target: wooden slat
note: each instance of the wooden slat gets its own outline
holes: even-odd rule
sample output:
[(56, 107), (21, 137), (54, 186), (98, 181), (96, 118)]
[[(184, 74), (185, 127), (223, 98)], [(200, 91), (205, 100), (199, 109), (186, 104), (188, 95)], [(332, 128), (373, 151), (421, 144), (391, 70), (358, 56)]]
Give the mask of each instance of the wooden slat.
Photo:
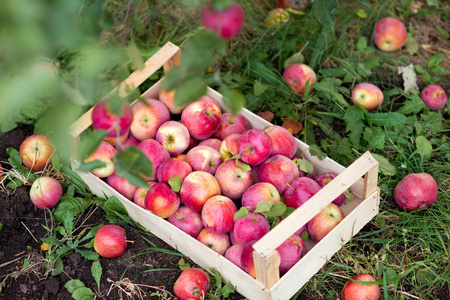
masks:
[(264, 287), (269, 288), (273, 286), (280, 278), (279, 268), (281, 260), (279, 253), (275, 251), (266, 259), (261, 258), (254, 250), (253, 252), (253, 259), (255, 268), (256, 280), (260, 282)]

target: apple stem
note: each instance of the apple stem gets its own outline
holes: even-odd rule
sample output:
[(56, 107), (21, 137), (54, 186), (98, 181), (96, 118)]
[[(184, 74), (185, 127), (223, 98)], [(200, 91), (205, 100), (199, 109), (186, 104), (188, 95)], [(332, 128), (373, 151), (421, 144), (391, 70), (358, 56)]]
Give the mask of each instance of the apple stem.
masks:
[(128, 243), (134, 243), (134, 241), (132, 240), (124, 240)]

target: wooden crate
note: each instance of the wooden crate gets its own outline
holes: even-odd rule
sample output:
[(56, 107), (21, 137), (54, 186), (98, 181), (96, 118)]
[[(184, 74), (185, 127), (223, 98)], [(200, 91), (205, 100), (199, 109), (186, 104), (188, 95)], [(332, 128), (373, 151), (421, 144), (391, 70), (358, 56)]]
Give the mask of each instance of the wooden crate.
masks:
[[(339, 175), (256, 243), (253, 254), (256, 272), (256, 279), (252, 277), (225, 258), (163, 219), (140, 207), (117, 192), (104, 181), (89, 173), (77, 171), (78, 161), (72, 160), (72, 167), (85, 181), (93, 193), (99, 196), (115, 196), (123, 203), (131, 218), (177, 250), (182, 253), (207, 270), (213, 267), (219, 271), (226, 282), (231, 282), (235, 287), (236, 291), (249, 299), (288, 299), (293, 295), (318, 272), (323, 265), (347, 242), (356, 234), (378, 213), (380, 194), (377, 184), (378, 170), (378, 163), (368, 151), (346, 168), (329, 158), (321, 160), (310, 154), (308, 145), (297, 139), (298, 149), (296, 155), (302, 155), (312, 163), (319, 174), (326, 172), (335, 172)], [(276, 248), (348, 188), (352, 192), (353, 200), (347, 200), (341, 208), (345, 215), (344, 220), (317, 244), (307, 239), (308, 253), (293, 267), (280, 278), (278, 269), (279, 263), (279, 256)], [(168, 43), (145, 63), (144, 68), (133, 73), (113, 91), (125, 97), (129, 88), (136, 88), (162, 66), (165, 71), (179, 62), (180, 49), (172, 43)], [(71, 134), (77, 141), (80, 134), (92, 124), (90, 110), (74, 123), (70, 129)], [(251, 127), (261, 129), (272, 124), (243, 108), (241, 114), (249, 120)], [(158, 99), (161, 80), (142, 94), (143, 98), (149, 97)], [(222, 103), (222, 95), (208, 87), (207, 94)]]

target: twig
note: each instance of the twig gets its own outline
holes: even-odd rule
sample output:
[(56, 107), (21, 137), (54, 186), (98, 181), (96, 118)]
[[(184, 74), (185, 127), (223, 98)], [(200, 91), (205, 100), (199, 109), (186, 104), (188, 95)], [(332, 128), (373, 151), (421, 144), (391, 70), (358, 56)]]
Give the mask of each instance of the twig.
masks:
[(39, 244), (39, 242), (34, 236), (24, 223), (21, 221), (21, 223), (26, 229), (30, 234), (36, 242), (37, 243)]

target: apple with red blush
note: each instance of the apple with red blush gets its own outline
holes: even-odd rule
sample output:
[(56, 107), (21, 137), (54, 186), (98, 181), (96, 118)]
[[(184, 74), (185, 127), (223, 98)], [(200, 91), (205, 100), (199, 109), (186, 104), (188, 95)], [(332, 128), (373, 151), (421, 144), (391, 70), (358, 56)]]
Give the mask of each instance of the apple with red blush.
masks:
[(252, 185), (247, 189), (245, 191), (241, 199), (242, 207), (250, 208), (251, 210), (255, 210), (259, 202), (264, 201), (271, 201), (275, 203), (281, 202), (281, 198), (280, 194), (274, 185), (270, 183), (266, 182), (259, 182)]
[(234, 222), (234, 216), (237, 211), (236, 204), (229, 198), (225, 196), (221, 195), (217, 195), (210, 198), (205, 202), (201, 212), (201, 216), (204, 227), (215, 233), (221, 234), (230, 232), (233, 228)]
[(185, 161), (191, 165), (193, 171), (204, 171), (214, 175), (217, 169), (222, 162), (222, 158), (219, 152), (211, 147), (204, 145), (200, 145), (193, 148), (186, 154)]
[(244, 23), (244, 12), (242, 8), (238, 2), (234, 2), (227, 7), (220, 10), (216, 8), (212, 2), (208, 2), (202, 13), (202, 21), (205, 28), (213, 31), (220, 37), (228, 40), (233, 38), (238, 35), (241, 30)]
[(182, 271), (180, 275), (175, 282), (173, 287), (175, 295), (179, 300), (195, 300), (206, 299), (207, 292), (210, 287), (210, 278), (208, 274), (204, 271), (198, 268), (189, 268)]
[(388, 52), (394, 51), (400, 49), (406, 43), (407, 37), (407, 31), (406, 27), (403, 22), (398, 19), (391, 17), (388, 17), (378, 20), (375, 27), (373, 38), (376, 45), (379, 49), (383, 51)]
[(165, 91), (161, 90), (159, 94), (159, 100), (167, 107), (171, 114), (177, 115), (182, 113), (183, 109), (189, 104), (186, 103), (185, 105), (179, 106), (175, 104), (175, 90), (167, 91)]
[(168, 218), (168, 222), (172, 224), (187, 234), (195, 238), (197, 237), (200, 232), (204, 227), (202, 222), (201, 213), (194, 210), (189, 207), (185, 206), (180, 206), (176, 212), (172, 216)]
[(55, 150), (54, 146), (52, 142), (47, 136), (40, 134), (34, 134), (24, 139), (21, 144), (19, 150), (19, 154), (22, 162), (25, 167), (31, 170), (36, 171), (42, 171), (46, 166), (51, 164), (51, 160), (53, 156)]
[(210, 248), (214, 251), (221, 255), (224, 255), (226, 251), (231, 245), (230, 241), (229, 236), (226, 232), (222, 234), (216, 233), (206, 228), (203, 228), (196, 238), (198, 241)]
[(133, 201), (135, 190), (136, 192), (137, 186), (131, 184), (127, 179), (123, 177), (120, 177), (116, 174), (114, 173), (109, 176), (106, 179), (107, 184), (109, 185), (126, 198)]
[(219, 183), (221, 190), (222, 194), (234, 200), (241, 198), (244, 193), (253, 183), (253, 175), (250, 167), (247, 172), (237, 165), (236, 160), (230, 159), (220, 164), (215, 173), (215, 177)]
[(295, 208), (299, 207), (307, 201), (318, 192), (321, 188), (319, 184), (312, 179), (307, 177), (299, 177), (292, 182), (284, 191), (283, 196), (286, 206)]
[(204, 204), (210, 197), (221, 194), (220, 186), (217, 180), (214, 176), (207, 172), (201, 171), (193, 171), (185, 177), (181, 186), (180, 195), (181, 200), (183, 204), (195, 210), (196, 211), (201, 212)]
[(107, 130), (107, 137), (115, 138), (121, 136), (127, 136), (131, 125), (133, 121), (133, 113), (132, 109), (128, 103), (123, 103), (120, 114), (113, 112), (110, 102), (107, 100), (101, 100), (93, 107), (91, 116), (92, 122), (92, 126), (94, 130)]
[(86, 160), (85, 158), (85, 163), (88, 163), (97, 160), (105, 163), (105, 166), (97, 168), (91, 171), (92, 174), (100, 178), (104, 178), (109, 176), (114, 173), (115, 167), (113, 160), (117, 152), (114, 146), (102, 140), (99, 146)]
[(30, 188), (29, 195), (32, 202), (38, 209), (52, 208), (57, 205), (62, 196), (63, 192), (62, 186), (59, 181), (54, 178), (47, 176), (42, 176), (35, 180)]
[(258, 182), (268, 182), (275, 186), (278, 192), (282, 195), (285, 190), (295, 179), (299, 177), (299, 170), (297, 165), (289, 158), (283, 155), (278, 154), (270, 157), (259, 166), (258, 173)]
[(306, 254), (307, 250), (306, 245), (302, 238), (298, 234), (293, 234), (279, 246), (276, 249), (280, 256), (280, 263), (279, 270), (281, 275), (285, 274), (292, 267)]
[(304, 96), (307, 82), (309, 82), (309, 93), (313, 90), (312, 84), (317, 82), (316, 74), (312, 68), (305, 64), (298, 63), (294, 63), (287, 67), (283, 74), (283, 78), (286, 82), (289, 87), (296, 93)]
[(396, 184), (393, 195), (396, 203), (400, 208), (408, 212), (411, 212), (420, 209), (424, 209), (431, 205), (436, 201), (438, 194), (438, 186), (436, 181), (430, 174), (424, 173), (411, 173), (407, 175), (400, 181)]
[(243, 269), (241, 260), (242, 258), (243, 246), (239, 244), (233, 244), (232, 242), (232, 246), (229, 247), (225, 253), (224, 257), (240, 268)]
[[(326, 172), (317, 176), (315, 180), (320, 186), (322, 188), (338, 176), (336, 173), (330, 172)], [(344, 193), (343, 193), (336, 198), (331, 202), (339, 206), (340, 206), (345, 203), (346, 197)]]
[(178, 194), (173, 191), (167, 183), (163, 182), (160, 182), (153, 184), (147, 193), (145, 199), (145, 207), (156, 215), (164, 219), (170, 218), (178, 209), (181, 202)]
[(242, 269), (254, 278), (256, 278), (256, 274), (254, 262), (253, 257), (253, 250), (254, 252), (253, 246), (257, 241), (258, 240), (253, 240), (244, 245), (243, 248), (241, 256), (241, 261)]
[(163, 182), (168, 183), (170, 179), (176, 176), (180, 177), (181, 181), (182, 182), (186, 176), (192, 172), (192, 168), (190, 164), (183, 160), (178, 159), (174, 158), (170, 158), (162, 163), (158, 169), (157, 174), (157, 178), (159, 182)]
[(129, 133), (127, 137), (123, 143), (119, 143), (119, 145), (117, 145), (117, 149), (120, 151), (124, 151), (127, 147), (133, 146), (137, 146), (141, 141), (139, 140), (130, 133)]
[(441, 86), (437, 85), (427, 85), (422, 91), (420, 95), (420, 96), (423, 101), (429, 108), (433, 110), (437, 110), (441, 109), (445, 107), (447, 102), (447, 95), (445, 91)]
[(258, 165), (262, 163), (269, 157), (272, 150), (273, 143), (271, 138), (265, 131), (261, 129), (254, 128), (248, 130), (241, 134), (238, 141), (238, 150), (241, 160), (245, 163), (251, 166)]
[(232, 158), (237, 155), (238, 155), (239, 151), (238, 143), (240, 138), (241, 134), (236, 133), (228, 136), (223, 140), (222, 141), (219, 152), (220, 153), (223, 160), (224, 161), (228, 160)]
[[(362, 273), (354, 276), (346, 282), (343, 288), (341, 295), (343, 300), (357, 300), (361, 299), (372, 300), (378, 300), (380, 297), (380, 289), (377, 283), (375, 278), (371, 275), (366, 273)], [(366, 284), (366, 282), (375, 282), (372, 284)], [(358, 283), (362, 281), (364, 283)]]
[(219, 127), (213, 136), (218, 139), (223, 140), (231, 134), (241, 134), (246, 131), (250, 129), (250, 125), (248, 121), (244, 116), (240, 115), (235, 115), (231, 113), (227, 112), (222, 114), (221, 121)]
[(254, 240), (258, 240), (270, 231), (270, 225), (266, 218), (263, 215), (249, 211), (246, 217), (239, 218), (235, 220), (233, 230), (234, 237), (237, 242), (238, 243), (244, 246), (248, 244), (249, 242)]
[(161, 164), (170, 158), (170, 154), (157, 140), (153, 139), (146, 139), (141, 141), (137, 147), (139, 149), (148, 157), (153, 166), (153, 174), (146, 180), (156, 180), (157, 176), (157, 172)]
[(186, 126), (179, 122), (170, 120), (160, 125), (156, 132), (155, 139), (168, 151), (170, 155), (177, 155), (182, 153), (189, 147), (190, 141), (190, 134)]
[(313, 241), (318, 242), (320, 241), (332, 230), (345, 218), (345, 216), (341, 209), (336, 204), (330, 203), (316, 215), (307, 223), (307, 229), (309, 236)]
[(133, 202), (139, 206), (143, 208), (147, 208), (145, 206), (145, 198), (149, 189), (157, 182), (148, 181), (149, 187), (146, 187), (138, 186), (134, 193), (133, 198)]
[(352, 91), (351, 95), (352, 101), (354, 105), (359, 105), (364, 108), (368, 111), (373, 111), (382, 104), (384, 100), (384, 96), (381, 90), (376, 85), (369, 83), (360, 83), (355, 86)]
[(209, 146), (216, 150), (216, 151), (220, 153), (220, 149), (222, 142), (223, 141), (217, 138), (209, 138), (207, 139), (202, 141), (198, 143), (198, 146)]
[(271, 156), (278, 155), (283, 155), (291, 159), (295, 154), (297, 150), (297, 144), (295, 139), (291, 132), (281, 126), (276, 125), (272, 125), (265, 128), (264, 127), (264, 131), (271, 137), (273, 146), (272, 149)]
[(166, 122), (170, 120), (170, 113), (167, 107), (160, 101), (150, 98), (142, 100), (145, 102), (138, 102), (132, 106), (133, 116), (133, 120), (130, 127), (130, 133), (134, 136), (139, 140), (149, 139), (155, 139), (156, 134), (159, 127)]
[(181, 121), (188, 129), (191, 136), (197, 140), (203, 140), (208, 138), (212, 136), (217, 130), (220, 124), (221, 120), (221, 114), (220, 107), (213, 103), (209, 101), (205, 100), (196, 100), (188, 105), (183, 111), (181, 115)]
[(94, 240), (94, 250), (101, 256), (107, 258), (114, 258), (119, 257), (125, 253), (127, 246), (126, 238), (126, 234), (125, 230), (121, 227), (113, 224), (108, 224), (110, 225), (105, 225), (99, 228), (95, 235)]

